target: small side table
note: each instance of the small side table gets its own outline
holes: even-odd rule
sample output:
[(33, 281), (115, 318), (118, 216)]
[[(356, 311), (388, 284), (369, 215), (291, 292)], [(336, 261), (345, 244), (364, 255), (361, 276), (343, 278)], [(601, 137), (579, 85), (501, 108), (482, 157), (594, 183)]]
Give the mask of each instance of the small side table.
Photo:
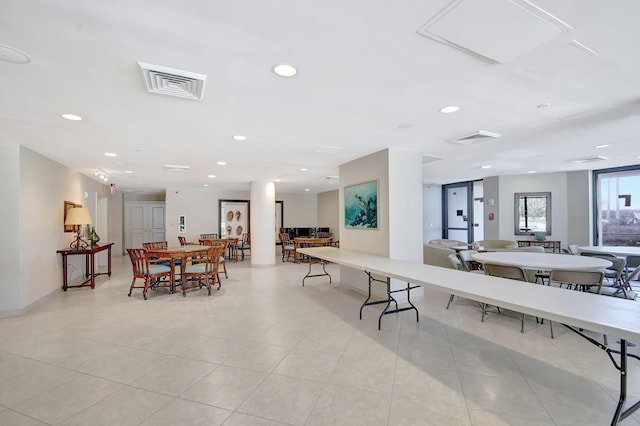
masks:
[[(95, 245), (84, 249), (63, 249), (56, 251), (62, 255), (63, 279), (63, 291), (67, 291), (68, 288), (86, 287), (90, 286), (93, 290), (95, 286), (95, 277), (99, 275), (106, 275), (111, 276), (111, 250), (114, 243), (108, 243), (99, 246)], [(86, 280), (80, 284), (76, 285), (68, 285), (68, 261), (67, 257), (73, 255), (85, 255), (85, 274)], [(95, 271), (95, 254), (106, 250), (108, 253), (108, 271), (99, 273)]]

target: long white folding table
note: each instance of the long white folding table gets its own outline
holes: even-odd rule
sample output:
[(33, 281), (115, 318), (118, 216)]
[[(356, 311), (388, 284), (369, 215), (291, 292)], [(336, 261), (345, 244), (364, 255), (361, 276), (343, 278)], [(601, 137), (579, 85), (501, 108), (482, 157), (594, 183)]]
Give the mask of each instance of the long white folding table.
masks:
[(576, 256), (563, 254), (524, 252), (516, 252), (502, 251), (500, 252), (490, 252), (473, 254), (472, 259), (481, 263), (491, 263), (510, 266), (517, 266), (526, 269), (551, 270), (554, 269), (573, 270), (590, 271), (599, 271), (612, 265), (611, 261), (596, 257)]
[[(304, 248), (304, 254), (312, 257), (361, 270), (370, 275), (375, 274), (393, 278), (417, 285), (428, 286), (454, 295), (558, 322), (566, 326), (606, 352), (619, 373), (620, 379), (619, 401), (610, 424), (617, 424), (640, 408), (640, 400), (626, 408), (628, 363), (628, 357), (640, 358), (627, 352), (627, 342), (640, 342), (640, 304), (629, 300), (539, 285), (514, 285), (512, 280), (416, 263), (390, 259), (385, 257), (330, 247)], [(582, 329), (618, 337), (620, 338), (620, 350), (614, 350), (581, 333)], [(615, 358), (614, 354), (620, 354), (618, 363)]]
[(608, 254), (621, 257), (626, 257), (632, 255), (640, 255), (640, 247), (622, 246), (582, 246), (577, 248), (580, 253)]

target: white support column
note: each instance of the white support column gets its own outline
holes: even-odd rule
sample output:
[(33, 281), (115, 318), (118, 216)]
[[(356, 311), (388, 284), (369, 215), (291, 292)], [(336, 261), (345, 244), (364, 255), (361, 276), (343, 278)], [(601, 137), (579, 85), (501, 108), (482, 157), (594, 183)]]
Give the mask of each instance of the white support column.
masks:
[(250, 204), (251, 262), (252, 265), (274, 265), (276, 252), (275, 239), (275, 186), (273, 182), (267, 181), (254, 181), (251, 183), (250, 198)]

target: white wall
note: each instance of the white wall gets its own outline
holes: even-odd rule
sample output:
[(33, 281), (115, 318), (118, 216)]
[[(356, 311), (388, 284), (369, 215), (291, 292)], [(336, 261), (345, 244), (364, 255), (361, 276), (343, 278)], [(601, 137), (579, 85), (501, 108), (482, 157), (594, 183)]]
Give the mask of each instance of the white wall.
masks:
[[(0, 208), (5, 222), (5, 232), (0, 244), (2, 261), (9, 259), (12, 265), (4, 267), (0, 280), (0, 288), (3, 292), (0, 298), (0, 316), (22, 315), (29, 307), (62, 288), (62, 269), (61, 256), (55, 251), (69, 246), (74, 234), (63, 232), (64, 200), (81, 204), (88, 209), (92, 218), (96, 217), (96, 198), (108, 196), (108, 187), (97, 182), (20, 145), (2, 144), (0, 148), (3, 184), (0, 192), (5, 200), (11, 201), (11, 205)], [(83, 256), (70, 256), (70, 284), (74, 284), (83, 274)], [(98, 256), (97, 264), (106, 263), (106, 254)], [(108, 242), (110, 235), (102, 235), (102, 241)]]
[(338, 241), (340, 239), (339, 218), (339, 190), (335, 190), (318, 194), (318, 227), (329, 227), (334, 241)]
[(388, 149), (389, 185), (388, 195), (389, 211), (389, 258), (421, 263), (423, 259), (423, 215), (422, 158), (421, 154), (409, 151)]
[(0, 268), (1, 272), (0, 278), (0, 317), (7, 316), (7, 312), (21, 308), (21, 296), (22, 278), (20, 272), (20, 250), (15, 249), (20, 247), (20, 181), (19, 164), (20, 146), (16, 144), (0, 144), (0, 180), (2, 184), (0, 188), (0, 194), (3, 201), (0, 205), (0, 216), (4, 224), (0, 241)]
[[(546, 236), (546, 240), (560, 240), (562, 246), (566, 248), (567, 242), (567, 173), (532, 174), (499, 177), (500, 219), (499, 223), (500, 231), (500, 238), (514, 241), (531, 239), (530, 236), (515, 235), (514, 220), (514, 194), (521, 192), (551, 192), (551, 202), (552, 230), (551, 235)], [(589, 215), (589, 209), (580, 214)]]
[(276, 200), (284, 202), (283, 206), (284, 214), (284, 227), (309, 227), (326, 226), (318, 221), (318, 196), (315, 194), (296, 194), (276, 193)]
[(428, 185), (423, 185), (423, 244), (434, 239), (438, 239), (442, 238), (442, 189), (441, 185), (430, 184)]
[[(178, 245), (178, 235), (184, 235), (188, 241), (197, 242), (201, 234), (206, 233), (219, 233), (219, 210), (218, 200), (222, 197), (222, 193), (204, 189), (183, 189), (167, 188), (165, 195), (165, 209), (166, 239), (170, 245)], [(186, 215), (186, 223), (185, 234), (178, 234), (178, 215)], [(249, 200), (248, 194), (241, 199)]]
[[(123, 193), (116, 189), (116, 194), (110, 197), (108, 203), (108, 229), (109, 231), (107, 240), (114, 243), (112, 250), (113, 254), (118, 254), (125, 255), (124, 246), (124, 200)], [(104, 236), (100, 235), (104, 242)]]
[[(382, 256), (389, 256), (389, 185), (388, 176), (389, 172), (388, 161), (388, 150), (384, 150), (341, 165), (340, 170), (340, 191), (339, 204), (341, 248), (365, 252)], [(344, 187), (376, 180), (378, 184), (378, 229), (348, 229), (344, 227), (344, 206), (343, 191)]]
[[(340, 244), (341, 248), (403, 260), (422, 262), (422, 158), (420, 154), (393, 150), (383, 150), (342, 165), (339, 170), (340, 180), (339, 212), (340, 230)], [(374, 180), (378, 181), (378, 229), (348, 229), (344, 227), (344, 187)], [(341, 266), (341, 283), (351, 287), (361, 292), (366, 292), (368, 287), (366, 275), (361, 271)], [(387, 296), (383, 285), (375, 285), (372, 292), (377, 296)], [(412, 290), (412, 297), (421, 297), (422, 289)], [(405, 285), (392, 280), (392, 290)], [(398, 293), (394, 296), (401, 301), (404, 297), (404, 293)], [(401, 248), (403, 239), (407, 246)]]
[(582, 245), (591, 245), (593, 241), (593, 235), (592, 231), (593, 217), (592, 204), (593, 200), (591, 171), (585, 170), (581, 171), (567, 172), (567, 196), (566, 200), (567, 234), (566, 246), (573, 244)]
[[(500, 223), (504, 221), (513, 220), (506, 217), (501, 217), (500, 206), (502, 203), (500, 197), (500, 182), (499, 177), (495, 176), (491, 177), (487, 177), (483, 179), (484, 206), (484, 239), (500, 239)], [(493, 214), (494, 219), (490, 221), (489, 216)], [(504, 203), (508, 203), (507, 199)]]
[[(201, 233), (219, 233), (219, 200), (250, 200), (250, 193), (242, 191), (228, 191), (214, 190), (210, 188), (196, 189), (189, 189), (167, 188), (165, 197), (166, 231), (167, 240), (170, 244), (177, 243), (178, 229), (178, 215), (186, 215), (186, 234), (184, 234), (188, 241), (197, 241)], [(276, 201), (283, 201), (284, 227), (308, 227), (325, 226), (318, 223), (318, 202), (316, 194), (282, 194), (276, 193), (275, 197)]]

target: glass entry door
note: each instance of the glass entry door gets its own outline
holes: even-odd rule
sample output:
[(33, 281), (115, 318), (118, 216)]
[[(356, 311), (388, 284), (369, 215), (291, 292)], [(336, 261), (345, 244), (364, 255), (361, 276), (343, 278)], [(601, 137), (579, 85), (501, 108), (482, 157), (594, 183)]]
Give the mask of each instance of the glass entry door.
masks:
[(472, 242), (471, 219), (472, 213), (471, 195), (472, 189), (470, 187), (471, 182), (466, 182), (462, 183), (443, 185), (443, 238), (467, 242)]
[(481, 181), (471, 181), (445, 185), (443, 187), (443, 238), (467, 242), (472, 242), (476, 240), (482, 240), (484, 237), (483, 216), (483, 182)]

